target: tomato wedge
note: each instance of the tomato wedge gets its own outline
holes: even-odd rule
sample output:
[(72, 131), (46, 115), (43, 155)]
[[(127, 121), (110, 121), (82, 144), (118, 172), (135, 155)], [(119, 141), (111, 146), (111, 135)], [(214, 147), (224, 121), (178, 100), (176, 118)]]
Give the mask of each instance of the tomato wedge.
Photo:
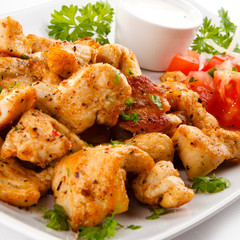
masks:
[(167, 70), (168, 71), (180, 71), (184, 73), (186, 76), (191, 71), (197, 71), (199, 68), (199, 59), (195, 58), (197, 57), (189, 56), (184, 56), (180, 54), (176, 54), (174, 58), (172, 60)]
[(207, 111), (214, 115), (222, 125), (230, 127), (235, 127), (240, 128), (240, 73), (232, 71), (224, 70), (218, 70), (214, 72), (215, 91), (212, 97), (208, 103)]
[(198, 93), (200, 97), (203, 102), (203, 104), (205, 107), (212, 97), (215, 88), (214, 85), (214, 81), (212, 77), (206, 72), (200, 71), (191, 71), (188, 75), (184, 83), (188, 85), (190, 89)]

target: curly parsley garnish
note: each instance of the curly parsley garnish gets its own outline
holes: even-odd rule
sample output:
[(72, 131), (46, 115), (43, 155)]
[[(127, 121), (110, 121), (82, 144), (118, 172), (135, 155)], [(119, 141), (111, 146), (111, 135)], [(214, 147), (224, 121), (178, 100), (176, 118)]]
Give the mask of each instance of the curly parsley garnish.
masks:
[(160, 109), (158, 110), (163, 110), (162, 107), (162, 103), (159, 96), (157, 95), (150, 95), (150, 97), (149, 97), (152, 102), (156, 105), (158, 105), (156, 106)]
[(111, 138), (110, 142), (112, 146), (112, 148), (113, 148), (119, 145), (130, 145), (128, 143), (120, 142), (122, 141), (112, 140)]
[(51, 228), (55, 230), (59, 230), (68, 231), (69, 229), (68, 221), (68, 217), (67, 217), (65, 209), (60, 205), (59, 204), (55, 204), (53, 210), (49, 210), (43, 209), (44, 211), (44, 216), (43, 216), (45, 219), (49, 219), (49, 221), (47, 225), (47, 227)]
[(129, 109), (131, 105), (132, 104), (136, 103), (136, 102), (133, 98), (129, 98), (125, 103), (125, 107), (126, 105)]
[(231, 183), (230, 182), (227, 178), (223, 177), (216, 178), (215, 174), (211, 175), (213, 176), (207, 177), (209, 176), (201, 177), (194, 177), (193, 180), (192, 188), (196, 190), (196, 192), (200, 192), (205, 193), (205, 192), (212, 193), (218, 192), (230, 187)]
[(149, 210), (153, 213), (151, 215), (146, 217), (147, 220), (153, 220), (158, 219), (160, 215), (162, 215), (166, 213), (166, 208), (159, 208), (157, 209), (153, 209)]
[(105, 238), (109, 238), (114, 236), (116, 231), (116, 227), (118, 226), (118, 222), (114, 217), (116, 213), (117, 210), (119, 209), (120, 205), (117, 205), (115, 210), (112, 214), (111, 216), (106, 218), (104, 223), (100, 226), (89, 227), (79, 226), (80, 231), (81, 231), (78, 235), (78, 239), (94, 240), (104, 240)]
[(114, 10), (107, 1), (99, 1), (94, 4), (90, 3), (80, 8), (71, 4), (69, 7), (64, 5), (60, 11), (55, 11), (51, 15), (52, 18), (48, 27), (50, 30), (49, 35), (54, 37), (63, 41), (65, 40), (74, 42), (79, 38), (87, 37), (91, 37), (97, 40), (101, 44), (105, 44), (110, 42), (107, 37), (111, 30), (111, 24), (113, 20)]
[[(212, 20), (207, 17), (203, 18), (203, 23), (196, 37), (193, 41), (191, 48), (199, 53), (200, 53), (204, 52), (216, 55), (214, 54), (220, 54), (214, 48), (210, 46), (205, 42), (207, 39), (211, 39), (218, 45), (226, 49), (227, 49), (232, 41), (236, 28), (236, 25), (230, 21), (230, 19), (228, 15), (228, 11), (226, 11), (222, 8), (218, 11), (218, 15), (220, 19), (220, 26), (216, 26), (212, 24)], [(240, 50), (237, 46), (234, 50), (236, 52), (240, 52)]]
[(126, 120), (130, 120), (133, 121), (135, 125), (138, 123), (138, 120), (142, 119), (139, 115), (138, 113), (126, 114), (128, 113), (121, 113), (121, 117), (122, 119), (128, 121)]

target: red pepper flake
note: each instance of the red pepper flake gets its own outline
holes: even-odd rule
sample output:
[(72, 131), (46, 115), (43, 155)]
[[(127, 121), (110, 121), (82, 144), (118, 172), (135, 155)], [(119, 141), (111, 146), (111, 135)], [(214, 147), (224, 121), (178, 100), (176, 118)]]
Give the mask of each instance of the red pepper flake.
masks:
[(52, 134), (53, 138), (55, 138), (60, 135), (58, 133), (56, 130), (52, 130)]
[(107, 84), (108, 87), (110, 85), (110, 81), (108, 81)]
[(66, 80), (65, 80), (61, 82), (61, 84), (65, 84), (69, 82)]
[(110, 148), (105, 148), (106, 151), (110, 150)]

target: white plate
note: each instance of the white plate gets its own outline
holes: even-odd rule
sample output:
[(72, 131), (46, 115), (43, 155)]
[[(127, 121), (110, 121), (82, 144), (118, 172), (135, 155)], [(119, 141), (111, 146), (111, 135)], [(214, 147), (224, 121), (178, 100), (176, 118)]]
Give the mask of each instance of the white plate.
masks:
[[(227, 206), (240, 197), (239, 177), (240, 173), (240, 166), (232, 163), (225, 163), (215, 172), (217, 176), (224, 176), (228, 178), (232, 184), (230, 188), (215, 194), (196, 194), (195, 198), (189, 203), (178, 209), (171, 210), (168, 214), (162, 216), (157, 220), (146, 220), (145, 217), (150, 215), (148, 208), (131, 198), (129, 211), (116, 217), (120, 223), (126, 226), (133, 224), (142, 226), (141, 229), (133, 231), (134, 230), (121, 229), (117, 231), (115, 238), (123, 240), (142, 239), (168, 239), (174, 237), (195, 226)], [(42, 213), (36, 212), (36, 210), (45, 204), (48, 208), (52, 208), (53, 202), (52, 197), (50, 196), (41, 200), (39, 206), (29, 211), (19, 209), (0, 202), (0, 222), (5, 225), (18, 231), (34, 239), (47, 239), (51, 240), (62, 239), (74, 239), (76, 234), (69, 232), (57, 232), (46, 227), (46, 222), (42, 217)], [(47, 25), (50, 19), (50, 14), (55, 9), (60, 9), (63, 3), (68, 5), (71, 3), (75, 4), (80, 1), (71, 0), (73, 1), (55, 1), (19, 12), (8, 14), (19, 21), (22, 24), (25, 34), (31, 33), (43, 36), (47, 36)], [(160, 74), (159, 73), (145, 72), (155, 80), (157, 80)], [(207, 10), (201, 8), (202, 12), (206, 15), (213, 17)], [(181, 175), (188, 185), (184, 171), (181, 171)], [(112, 42), (114, 37), (112, 33), (111, 40)], [(113, 6), (115, 1), (110, 1)], [(89, 1), (81, 1), (84, 4)]]

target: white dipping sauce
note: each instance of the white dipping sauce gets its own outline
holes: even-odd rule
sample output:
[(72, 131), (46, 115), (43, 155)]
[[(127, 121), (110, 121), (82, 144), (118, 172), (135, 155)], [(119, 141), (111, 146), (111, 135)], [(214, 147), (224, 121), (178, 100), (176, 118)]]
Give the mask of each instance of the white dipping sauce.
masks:
[(181, 1), (177, 1), (167, 0), (127, 0), (123, 2), (124, 7), (135, 16), (150, 22), (156, 24), (168, 27), (179, 28), (190, 28), (196, 25), (196, 22), (199, 22), (199, 16), (196, 16), (196, 13), (189, 8), (184, 5)]

